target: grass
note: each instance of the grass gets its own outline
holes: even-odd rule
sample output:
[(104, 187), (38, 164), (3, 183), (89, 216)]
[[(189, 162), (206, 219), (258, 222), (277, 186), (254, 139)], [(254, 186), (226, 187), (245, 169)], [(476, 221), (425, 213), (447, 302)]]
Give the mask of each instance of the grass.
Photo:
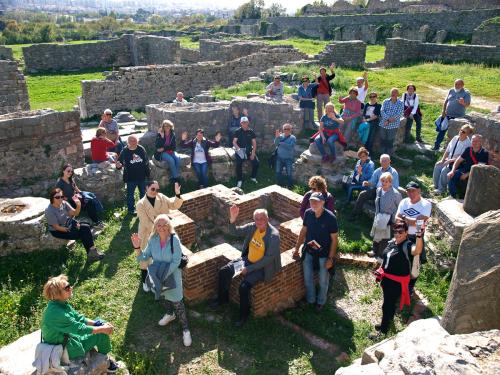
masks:
[(368, 62), (373, 62), (384, 59), (385, 51), (385, 46), (383, 45), (367, 45), (365, 61)]
[(291, 39), (277, 40), (266, 40), (263, 42), (273, 45), (291, 45), (299, 50), (304, 53), (310, 55), (314, 55), (318, 54), (331, 42), (329, 41), (314, 40), (310, 39), (296, 38), (289, 38)]
[(182, 36), (177, 38), (178, 41), (179, 39), (180, 45), (182, 48), (195, 49), (199, 49), (199, 41), (192, 41), (191, 37), (189, 36)]

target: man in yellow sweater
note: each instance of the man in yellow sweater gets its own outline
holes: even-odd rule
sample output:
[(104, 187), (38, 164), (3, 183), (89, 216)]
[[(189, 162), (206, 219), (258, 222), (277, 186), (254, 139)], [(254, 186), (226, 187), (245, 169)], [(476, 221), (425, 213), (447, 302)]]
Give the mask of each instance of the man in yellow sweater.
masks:
[(218, 276), (218, 297), (209, 305), (214, 309), (221, 305), (229, 302), (229, 291), (232, 278), (237, 272), (241, 272), (243, 279), (239, 286), (240, 304), (240, 315), (239, 320), (234, 324), (238, 327), (242, 327), (248, 319), (250, 312), (250, 304), (251, 288), (260, 281), (270, 281), (281, 268), (280, 245), (279, 231), (270, 224), (267, 210), (263, 209), (258, 209), (254, 211), (253, 216), (254, 222), (241, 226), (236, 226), (235, 223), (239, 213), (239, 206), (233, 205), (230, 209), (230, 221), (229, 230), (232, 235), (245, 236), (241, 258), (236, 259), (219, 269)]

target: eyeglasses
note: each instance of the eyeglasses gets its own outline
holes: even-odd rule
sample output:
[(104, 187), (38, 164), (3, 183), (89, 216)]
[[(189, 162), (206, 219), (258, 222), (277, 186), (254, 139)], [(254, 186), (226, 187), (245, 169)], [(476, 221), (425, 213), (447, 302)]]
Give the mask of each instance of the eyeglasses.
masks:
[(285, 128), (282, 130), (287, 131), (291, 131), (291, 128)]
[(52, 198), (57, 199), (62, 199), (63, 197), (63, 195), (56, 195)]
[(70, 291), (72, 287), (71, 284), (67, 284), (69, 285), (66, 285), (63, 289), (66, 291)]
[(159, 191), (159, 188), (151, 187), (150, 186), (150, 190), (153, 192)]

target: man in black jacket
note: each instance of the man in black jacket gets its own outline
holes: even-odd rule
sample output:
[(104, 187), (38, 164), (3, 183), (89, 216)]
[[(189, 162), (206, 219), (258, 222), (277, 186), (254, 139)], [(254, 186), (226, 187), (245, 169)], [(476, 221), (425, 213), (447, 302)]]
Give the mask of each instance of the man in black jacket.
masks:
[(127, 201), (128, 213), (135, 216), (136, 216), (134, 194), (137, 187), (139, 190), (139, 198), (142, 198), (145, 194), (145, 189), (146, 181), (150, 176), (149, 159), (146, 151), (143, 146), (138, 145), (138, 138), (134, 135), (129, 135), (127, 142), (127, 146), (122, 151), (116, 164), (117, 169), (124, 168), (123, 175), (123, 179), (127, 186)]
[(236, 226), (235, 222), (239, 213), (239, 206), (233, 205), (230, 209), (230, 223), (229, 230), (232, 235), (245, 236), (243, 246), (242, 257), (234, 260), (219, 269), (218, 276), (218, 298), (211, 303), (211, 308), (217, 308), (218, 306), (229, 302), (229, 291), (232, 278), (239, 271), (243, 277), (239, 287), (240, 303), (240, 317), (236, 324), (237, 328), (243, 326), (247, 320), (250, 313), (250, 306), (251, 288), (260, 281), (270, 281), (281, 268), (280, 243), (279, 231), (271, 225), (269, 221), (267, 210), (263, 209), (259, 209), (255, 210), (253, 216), (255, 222), (240, 226)]

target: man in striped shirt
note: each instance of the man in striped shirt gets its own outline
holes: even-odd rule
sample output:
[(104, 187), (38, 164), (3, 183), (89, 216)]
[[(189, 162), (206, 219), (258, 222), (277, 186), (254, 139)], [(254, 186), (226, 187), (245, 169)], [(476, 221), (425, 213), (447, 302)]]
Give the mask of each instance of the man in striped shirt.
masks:
[(393, 153), (394, 143), (397, 131), (400, 125), (400, 120), (402, 116), (404, 108), (404, 104), (399, 98), (399, 92), (397, 88), (392, 88), (390, 98), (385, 99), (382, 105), (381, 112), (381, 121), (379, 122), (380, 130), (381, 153), (385, 153), (390, 155)]

